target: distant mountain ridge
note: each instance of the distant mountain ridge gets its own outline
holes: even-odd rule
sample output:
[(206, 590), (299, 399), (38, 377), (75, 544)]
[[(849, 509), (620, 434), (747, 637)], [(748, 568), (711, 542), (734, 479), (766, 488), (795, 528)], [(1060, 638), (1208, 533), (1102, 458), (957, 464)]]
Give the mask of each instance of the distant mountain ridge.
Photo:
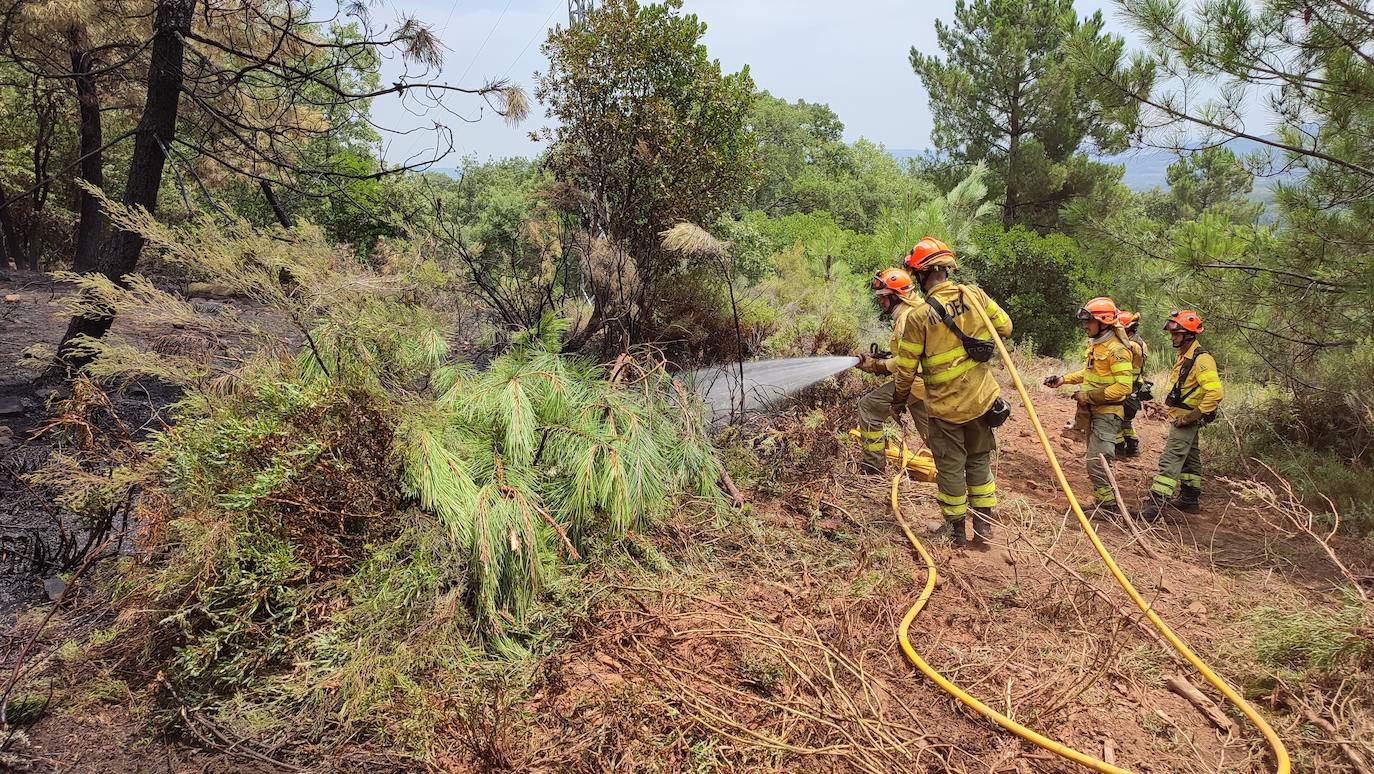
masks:
[[(1099, 158), (1103, 161), (1124, 166), (1123, 183), (1133, 191), (1143, 191), (1155, 188), (1168, 189), (1167, 168), (1178, 159), (1178, 154), (1173, 151), (1154, 148), (1141, 148)], [(1277, 157), (1278, 151), (1258, 141), (1245, 139), (1233, 139), (1224, 144), (1240, 156), (1260, 151), (1269, 151)], [(888, 149), (889, 155), (900, 160), (918, 158), (926, 154), (926, 150), (910, 149)], [(1292, 172), (1256, 180), (1256, 189), (1269, 188), (1276, 182), (1295, 178)]]
[[(1168, 189), (1167, 168), (1179, 158), (1174, 151), (1152, 148), (1141, 148), (1099, 158), (1103, 161), (1124, 166), (1123, 181), (1132, 191), (1145, 191), (1153, 188)], [(1224, 144), (1240, 156), (1260, 151), (1271, 151), (1276, 158), (1279, 152), (1260, 142), (1246, 139), (1233, 139)], [(1256, 180), (1255, 189), (1260, 199), (1268, 198), (1261, 193), (1273, 186), (1275, 182), (1295, 179), (1296, 175), (1290, 172)], [(927, 155), (928, 150), (895, 148), (886, 150), (889, 155), (899, 160), (914, 159)], [(461, 176), (461, 166), (433, 166), (425, 171), (447, 175), (455, 179)]]

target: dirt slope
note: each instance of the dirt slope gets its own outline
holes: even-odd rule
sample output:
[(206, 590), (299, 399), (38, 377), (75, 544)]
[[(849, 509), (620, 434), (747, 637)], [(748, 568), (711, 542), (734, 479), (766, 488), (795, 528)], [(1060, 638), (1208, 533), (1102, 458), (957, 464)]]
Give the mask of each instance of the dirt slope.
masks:
[[(493, 733), (477, 762), (540, 770), (770, 770), (789, 767), (841, 771), (1043, 771), (1076, 770), (972, 717), (907, 664), (893, 633), (924, 577), (886, 508), (886, 481), (859, 478), (845, 469), (853, 454), (828, 441), (801, 447), (802, 466), (825, 469), (752, 492), (753, 513), (722, 533), (703, 528), (683, 536), (694, 570), (639, 588), (591, 616), (586, 644), (552, 661), (525, 710), (536, 721), (533, 740)], [(1165, 649), (1101, 566), (1058, 493), (1023, 412), (1003, 430), (997, 473), (1003, 496), (998, 536), (986, 551), (934, 550), (944, 581), (912, 631), (916, 648), (949, 678), (1013, 717), (1098, 757), (1109, 747), (1117, 764), (1136, 771), (1266, 771), (1272, 767), (1256, 731), (1243, 723), (1229, 739), (1162, 680), (1174, 674), (1203, 683)], [(1139, 541), (1117, 524), (1101, 524), (1100, 532), (1121, 565), (1167, 620), (1221, 673), (1254, 689), (1260, 669), (1245, 660), (1257, 607), (1330, 607), (1336, 577), (1313, 545), (1278, 535), (1260, 513), (1212, 481), (1201, 514), (1149, 527)], [(1329, 745), (1310, 744), (1291, 714), (1272, 713), (1302, 770), (1343, 770), (1344, 757)], [(1116, 467), (1129, 501), (1147, 487), (1165, 430), (1160, 418), (1140, 422), (1144, 456)], [(910, 484), (905, 489), (906, 510), (920, 523), (936, 514), (932, 484)], [(1078, 493), (1087, 491), (1080, 442), (1054, 439)], [(1072, 401), (1043, 394), (1036, 396), (1046, 425), (1058, 428), (1071, 419)], [(795, 424), (775, 432), (777, 446), (807, 432)], [(821, 430), (843, 433), (842, 418)], [(788, 476), (783, 466), (759, 477)]]
[[(855, 452), (845, 438), (860, 385), (852, 380), (826, 391), (826, 408), (783, 417), (731, 441), (729, 453), (750, 504), (721, 518), (686, 508), (655, 542), (657, 556), (634, 558), (643, 567), (616, 575), (566, 623), (572, 634), (531, 670), (498, 680), (480, 699), (453, 697), (435, 708), (448, 722), (427, 744), (436, 769), (455, 771), (889, 771), (1048, 772), (1077, 770), (977, 719), (916, 672), (898, 650), (894, 632), (925, 576), (887, 509), (887, 480), (854, 473)], [(1108, 747), (1119, 765), (1141, 772), (1270, 771), (1265, 748), (1243, 721), (1230, 737), (1163, 684), (1165, 675), (1193, 676), (1162, 647), (1108, 576), (1071, 519), (1020, 406), (1001, 433), (996, 469), (1003, 502), (997, 537), (986, 550), (961, 552), (933, 546), (943, 582), (911, 631), (915, 647), (949, 678), (1013, 717), (1086, 752), (1101, 756)], [(1341, 749), (1295, 712), (1295, 700), (1315, 703), (1344, 739), (1372, 739), (1369, 675), (1356, 673), (1338, 685), (1279, 685), (1253, 657), (1258, 614), (1296, 610), (1338, 613), (1337, 575), (1315, 544), (1274, 529), (1278, 517), (1208, 477), (1203, 513), (1150, 526), (1141, 539), (1115, 524), (1101, 524), (1103, 541), (1160, 612), (1221, 674), (1246, 687), (1290, 744), (1299, 771), (1353, 771)], [(59, 771), (273, 770), (241, 752), (198, 753), (196, 739), (151, 742), (138, 702), (126, 696), (58, 710), (28, 729), (32, 769)], [(1072, 401), (1035, 387), (1035, 399), (1077, 493), (1087, 495), (1080, 442), (1057, 434), (1072, 416)], [(1165, 432), (1162, 418), (1145, 416), (1138, 422), (1144, 454), (1115, 467), (1128, 501), (1135, 502), (1147, 486)], [(7, 365), (26, 344), (17, 324), (55, 340), (61, 326), (44, 297), (5, 318), (0, 353)], [(324, 770), (411, 770), (414, 762), (392, 762), (384, 752), (350, 747), (317, 762)], [(915, 526), (936, 517), (932, 484), (910, 482), (903, 489), (904, 508)], [(1357, 573), (1374, 573), (1367, 545), (1341, 543)], [(37, 416), (30, 405), (20, 417), (0, 418), (21, 433)]]

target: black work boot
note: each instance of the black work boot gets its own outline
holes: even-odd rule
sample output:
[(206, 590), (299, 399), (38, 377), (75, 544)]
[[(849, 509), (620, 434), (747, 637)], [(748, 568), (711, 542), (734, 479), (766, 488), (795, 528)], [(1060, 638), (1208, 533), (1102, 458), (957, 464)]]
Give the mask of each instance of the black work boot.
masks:
[(1089, 514), (1091, 518), (1105, 518), (1110, 519), (1120, 515), (1120, 510), (1114, 498), (1110, 500), (1100, 500), (1096, 501), (1093, 511)]
[(1118, 457), (1136, 457), (1139, 453), (1139, 442), (1137, 437), (1132, 436), (1126, 438), (1122, 444), (1118, 444), (1116, 448), (1116, 453)]
[(968, 541), (966, 535), (966, 518), (962, 517), (955, 519), (946, 519), (942, 527), (935, 533), (935, 537), (940, 538), (948, 538), (953, 546), (957, 548), (962, 548), (968, 546)]
[(985, 543), (990, 540), (994, 533), (992, 518), (993, 516), (993, 510), (989, 508), (982, 510), (976, 509), (972, 510), (972, 517), (974, 537), (974, 542), (979, 543)]
[(1140, 518), (1151, 521), (1158, 519), (1161, 515), (1163, 510), (1168, 503), (1166, 499), (1152, 492), (1149, 497), (1142, 505), (1139, 511)]
[(1184, 485), (1180, 487), (1179, 496), (1171, 503), (1175, 508), (1186, 513), (1197, 513), (1201, 511), (1200, 502), (1200, 496), (1201, 492), (1200, 488)]

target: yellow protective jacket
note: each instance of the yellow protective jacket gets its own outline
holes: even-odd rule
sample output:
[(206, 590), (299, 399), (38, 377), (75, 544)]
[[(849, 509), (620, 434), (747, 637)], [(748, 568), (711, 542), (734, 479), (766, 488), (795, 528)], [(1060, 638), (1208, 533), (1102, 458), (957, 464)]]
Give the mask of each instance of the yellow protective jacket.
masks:
[(1145, 364), (1148, 354), (1148, 346), (1145, 340), (1137, 333), (1129, 337), (1128, 344), (1131, 348), (1134, 357), (1133, 366), (1133, 375), (1136, 389), (1140, 388), (1143, 384), (1145, 376), (1144, 372)]
[[(910, 302), (916, 307), (906, 317), (902, 340), (894, 352), (918, 361), (925, 384), (925, 404), (928, 415), (951, 423), (964, 424), (984, 415), (1000, 393), (991, 371), (990, 363), (979, 363), (968, 357), (960, 340), (923, 299)], [(979, 304), (1001, 336), (1009, 336), (1012, 330), (1012, 321), (1005, 311), (977, 286), (957, 285), (948, 280), (930, 289), (929, 295), (941, 303), (966, 335), (981, 338), (991, 338), (976, 311), (967, 304)]]
[(1210, 414), (1216, 411), (1222, 401), (1224, 394), (1216, 362), (1211, 354), (1200, 350), (1198, 342), (1194, 341), (1181, 351), (1173, 367), (1169, 383), (1168, 392), (1172, 392), (1178, 381), (1181, 368), (1184, 362), (1191, 358), (1195, 360), (1180, 390), (1185, 407), (1169, 407), (1168, 419), (1172, 421), (1196, 408), (1204, 414)]
[(1090, 341), (1085, 353), (1086, 364), (1084, 369), (1063, 376), (1066, 384), (1083, 384), (1091, 402), (1091, 411), (1096, 414), (1112, 414), (1124, 417), (1122, 402), (1134, 391), (1135, 373), (1135, 358), (1132, 349), (1128, 345), (1124, 330), (1117, 325)]
[(909, 354), (910, 345), (906, 344), (910, 319), (918, 310), (917, 305), (923, 308), (928, 308), (917, 294), (913, 293), (908, 297), (902, 298), (902, 303), (893, 311), (893, 330), (889, 349), (894, 356), (876, 362), (878, 373), (893, 375), (895, 384), (894, 403), (901, 402), (900, 397), (906, 395), (908, 401), (912, 399), (922, 401), (926, 398), (924, 382), (919, 374), (920, 368), (917, 358)]

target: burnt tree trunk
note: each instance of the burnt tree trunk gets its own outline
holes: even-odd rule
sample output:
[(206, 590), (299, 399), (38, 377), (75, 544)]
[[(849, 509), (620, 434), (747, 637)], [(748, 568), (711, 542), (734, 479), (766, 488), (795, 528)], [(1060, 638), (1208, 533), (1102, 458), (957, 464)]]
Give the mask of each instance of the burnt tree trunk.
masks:
[[(93, 63), (89, 54), (90, 46), (84, 23), (76, 22), (68, 30), (69, 53), (79, 112), (79, 155), (82, 159), (79, 169), (80, 179), (95, 189), (103, 189), (103, 136), (99, 97), (96, 87), (96, 79), (91, 73)], [(97, 198), (84, 188), (78, 191), (78, 220), (76, 229), (73, 268), (77, 273), (97, 270), (100, 244), (104, 231), (104, 219)]]
[[(145, 106), (137, 129), (122, 203), (127, 206), (142, 207), (150, 213), (155, 212), (166, 161), (166, 149), (174, 141), (180, 93), (184, 79), (183, 63), (185, 51), (184, 36), (189, 35), (195, 0), (157, 0), (156, 5)], [(102, 242), (96, 266), (101, 273), (118, 282), (135, 268), (145, 240), (141, 234), (117, 228)], [(77, 355), (71, 348), (71, 341), (80, 335), (99, 339), (113, 324), (113, 315), (103, 314), (89, 317), (72, 317), (58, 354), (69, 369), (84, 365), (89, 358)]]
[(260, 188), (266, 200), (269, 204), (278, 223), (283, 227), (289, 229), (291, 225), (290, 219), (271, 185), (267, 180), (259, 180)]
[(31, 189), (29, 219), (23, 232), (24, 246), (28, 268), (35, 271), (39, 270), (43, 250), (44, 216), (51, 189), (51, 183), (48, 172), (52, 153), (56, 108), (54, 94), (42, 88), (40, 80), (36, 76), (32, 85), (31, 103), (35, 119), (35, 139), (31, 154), (32, 172), (36, 185)]
[[(21, 256), (22, 252), (17, 228), (12, 213), (11, 207), (2, 207), (0, 211), (0, 267), (5, 266), (7, 262), (12, 261), (16, 270), (22, 268)], [(9, 198), (4, 188), (0, 185), (0, 202), (9, 202)]]

